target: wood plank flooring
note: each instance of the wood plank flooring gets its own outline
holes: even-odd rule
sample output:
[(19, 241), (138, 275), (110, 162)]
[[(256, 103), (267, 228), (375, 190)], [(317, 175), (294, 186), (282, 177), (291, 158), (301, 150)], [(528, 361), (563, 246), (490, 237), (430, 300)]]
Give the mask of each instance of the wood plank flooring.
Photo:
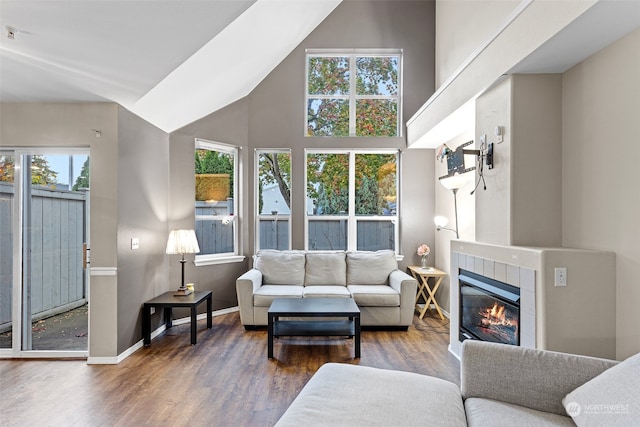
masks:
[(87, 365), (85, 361), (0, 360), (0, 426), (273, 426), (316, 370), (327, 361), (409, 371), (439, 377), (459, 384), (459, 361), (448, 352), (448, 320), (442, 321), (436, 317), (414, 318), (414, 323), (407, 332), (364, 330), (362, 334), (362, 359), (353, 359), (353, 340), (340, 338), (314, 338), (284, 337), (277, 340), (274, 347), (275, 359), (267, 359), (267, 328), (248, 332), (241, 326), (238, 312), (214, 317), (212, 330), (206, 330), (206, 320), (199, 321), (198, 344), (191, 347), (188, 324), (175, 326), (152, 341), (151, 346), (140, 349), (118, 365)]

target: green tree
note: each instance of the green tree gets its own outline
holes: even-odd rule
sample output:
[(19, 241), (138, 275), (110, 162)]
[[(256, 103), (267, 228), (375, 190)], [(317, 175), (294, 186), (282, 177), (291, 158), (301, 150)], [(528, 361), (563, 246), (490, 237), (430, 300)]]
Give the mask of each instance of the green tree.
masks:
[[(399, 56), (355, 57), (355, 70), (350, 70), (350, 57), (337, 57), (309, 56), (308, 61), (307, 132), (308, 136), (329, 136), (342, 137), (350, 135), (349, 116), (349, 100), (344, 97), (357, 95), (355, 106), (355, 136), (397, 136), (398, 130), (399, 60)], [(350, 79), (355, 73), (355, 94), (350, 94)]]
[[(391, 204), (396, 202), (396, 154), (356, 154), (355, 159), (355, 213), (361, 215), (382, 215), (385, 210), (392, 211)], [(307, 193), (314, 201), (319, 213), (326, 215), (337, 214), (348, 211), (349, 161), (349, 154), (314, 153), (307, 156)]]
[(316, 201), (316, 205), (321, 213), (326, 215), (333, 214), (337, 214), (348, 211), (349, 159), (349, 154), (318, 153), (308, 154), (307, 161), (307, 195)]
[(55, 187), (57, 180), (57, 172), (50, 169), (47, 159), (43, 156), (39, 155), (32, 155), (31, 158), (31, 164), (32, 184)]
[[(31, 155), (31, 168), (32, 184), (37, 185), (56, 187), (57, 179), (57, 173), (51, 169), (46, 158), (41, 155)], [(0, 156), (0, 181), (5, 182), (14, 182), (15, 178), (15, 165), (13, 156)]]
[(356, 188), (355, 201), (355, 205), (356, 215), (376, 215), (381, 214), (381, 208), (378, 202), (378, 184), (376, 176), (363, 176), (361, 180), (360, 186)]
[(259, 212), (262, 212), (262, 189), (264, 185), (276, 183), (283, 198), (288, 208), (291, 209), (291, 196), (290, 192), (291, 178), (291, 157), (290, 153), (274, 152), (269, 153), (265, 152), (260, 154), (259, 159)]
[(80, 174), (77, 178), (72, 188), (73, 191), (77, 191), (80, 189), (89, 188), (90, 182), (90, 160), (88, 156), (82, 167)]

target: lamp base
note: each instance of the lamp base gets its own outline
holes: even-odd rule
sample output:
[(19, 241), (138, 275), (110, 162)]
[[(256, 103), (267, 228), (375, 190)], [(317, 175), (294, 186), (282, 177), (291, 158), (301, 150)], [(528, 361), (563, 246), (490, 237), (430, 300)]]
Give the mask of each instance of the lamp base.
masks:
[(177, 296), (186, 296), (194, 292), (191, 290), (185, 287), (183, 288), (181, 287), (172, 295)]

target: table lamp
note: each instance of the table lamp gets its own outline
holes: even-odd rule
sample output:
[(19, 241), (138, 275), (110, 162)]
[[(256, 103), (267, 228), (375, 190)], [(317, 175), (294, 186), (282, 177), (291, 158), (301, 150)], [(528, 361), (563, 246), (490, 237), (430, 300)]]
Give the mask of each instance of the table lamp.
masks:
[(182, 274), (181, 285), (174, 295), (177, 296), (185, 296), (191, 294), (194, 290), (189, 290), (185, 285), (185, 277), (184, 270), (186, 261), (183, 254), (199, 253), (200, 251), (197, 239), (194, 230), (177, 229), (170, 232), (166, 248), (166, 254), (181, 254), (182, 256), (180, 262), (182, 266)]

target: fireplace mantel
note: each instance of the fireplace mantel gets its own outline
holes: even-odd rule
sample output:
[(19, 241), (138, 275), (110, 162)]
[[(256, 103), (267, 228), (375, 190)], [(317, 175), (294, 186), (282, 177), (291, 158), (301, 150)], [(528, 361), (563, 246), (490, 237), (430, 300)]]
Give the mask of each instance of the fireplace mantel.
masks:
[[(459, 319), (459, 293), (458, 272), (461, 268), (520, 288), (521, 293), (520, 346), (615, 359), (615, 254), (611, 252), (564, 248), (542, 248), (507, 246), (461, 241), (451, 241), (450, 351), (460, 358), (461, 344), (458, 337)], [(555, 287), (554, 270), (560, 267), (567, 268), (567, 287)]]

